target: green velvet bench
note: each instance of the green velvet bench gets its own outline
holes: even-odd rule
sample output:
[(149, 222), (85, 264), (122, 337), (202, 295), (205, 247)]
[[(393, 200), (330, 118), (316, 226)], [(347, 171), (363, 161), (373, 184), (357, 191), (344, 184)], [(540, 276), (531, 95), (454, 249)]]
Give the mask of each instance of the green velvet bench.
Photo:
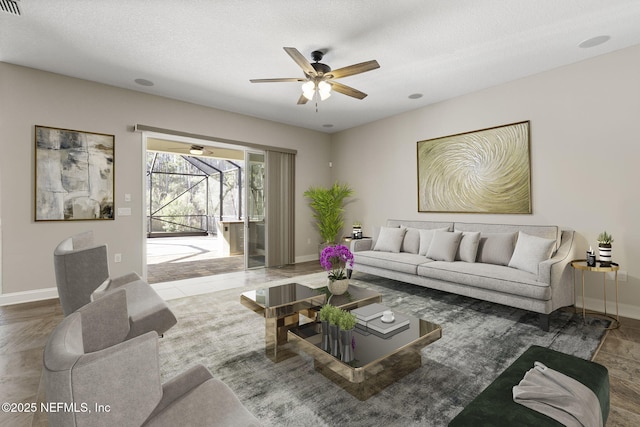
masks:
[(537, 346), (531, 346), (493, 382), (484, 390), (449, 423), (449, 427), (516, 426), (563, 426), (559, 422), (545, 415), (514, 402), (512, 388), (520, 383), (526, 372), (534, 366), (534, 362), (539, 361), (548, 367), (564, 374), (577, 380), (592, 390), (599, 399), (603, 420), (606, 424), (610, 406), (609, 395), (609, 378), (607, 368), (599, 364), (543, 347)]

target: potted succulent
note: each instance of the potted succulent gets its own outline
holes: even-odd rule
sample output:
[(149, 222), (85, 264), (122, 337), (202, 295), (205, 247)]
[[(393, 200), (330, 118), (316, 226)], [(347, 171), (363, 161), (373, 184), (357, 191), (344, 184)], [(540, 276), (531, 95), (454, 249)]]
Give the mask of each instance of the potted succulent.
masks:
[(321, 323), (322, 338), (321, 345), (321, 349), (325, 351), (330, 352), (331, 347), (330, 343), (329, 332), (329, 323), (333, 312), (336, 308), (330, 304), (326, 304), (321, 307), (318, 313)]
[(350, 273), (354, 263), (354, 257), (350, 250), (345, 245), (337, 245), (335, 246), (329, 246), (325, 247), (321, 254), (320, 263), (323, 269), (328, 272), (328, 282), (327, 286), (330, 292), (334, 295), (340, 295), (346, 292), (348, 288)]
[(612, 244), (614, 240), (612, 235), (604, 231), (599, 234), (597, 240), (599, 245), (600, 262), (601, 266), (608, 266), (611, 264), (612, 254)]
[(342, 362), (349, 363), (354, 359), (353, 346), (353, 330), (357, 322), (357, 317), (350, 312), (345, 310), (340, 310), (338, 320), (338, 324), (340, 328), (339, 335), (340, 333), (340, 357)]
[(326, 245), (334, 244), (339, 233), (344, 225), (344, 220), (343, 216), (344, 210), (344, 200), (353, 195), (353, 190), (345, 184), (341, 184), (336, 182), (329, 188), (318, 186), (313, 186), (304, 192), (304, 196), (310, 200), (310, 207), (315, 211), (313, 215), (316, 221), (316, 225), (322, 239), (322, 243)]
[(338, 308), (327, 304), (330, 308), (328, 310), (329, 331), (330, 345), (330, 354), (336, 358), (340, 357), (339, 330), (339, 322), (341, 311), (342, 310)]

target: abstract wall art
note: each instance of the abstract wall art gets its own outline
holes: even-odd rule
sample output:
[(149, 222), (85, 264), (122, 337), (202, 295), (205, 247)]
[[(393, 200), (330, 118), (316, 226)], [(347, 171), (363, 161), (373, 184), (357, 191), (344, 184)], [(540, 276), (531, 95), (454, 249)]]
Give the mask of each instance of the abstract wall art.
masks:
[(529, 121), (517, 123), (417, 142), (418, 182), (418, 212), (492, 213), (507, 214), (532, 214)]
[(35, 221), (106, 220), (114, 220), (114, 135), (94, 133), (40, 126), (35, 126)]

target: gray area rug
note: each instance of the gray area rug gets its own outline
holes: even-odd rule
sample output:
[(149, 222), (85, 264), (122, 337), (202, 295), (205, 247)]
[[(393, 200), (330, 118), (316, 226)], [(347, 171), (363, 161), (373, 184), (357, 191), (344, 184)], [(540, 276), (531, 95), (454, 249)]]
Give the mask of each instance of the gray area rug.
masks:
[[(589, 360), (596, 350), (604, 333), (605, 321), (588, 317), (586, 323), (571, 310), (555, 312), (551, 317), (549, 333), (539, 329), (537, 315), (526, 311), (424, 288), (360, 273), (354, 275), (350, 283), (379, 291), (383, 296), (383, 303), (397, 311), (411, 314), (441, 324), (444, 337), (422, 350), (423, 366), (362, 403), (313, 369), (313, 360), (306, 355), (296, 356), (274, 365), (264, 354), (264, 319), (239, 303), (241, 288), (169, 301), (179, 323), (160, 340), (160, 359), (164, 381), (197, 363), (202, 363), (234, 390), (245, 406), (267, 426), (297, 426), (302, 425), (325, 426), (446, 426), (455, 415), (531, 345), (541, 345)], [(291, 282), (317, 284), (326, 280), (324, 272), (268, 283), (265, 287)]]

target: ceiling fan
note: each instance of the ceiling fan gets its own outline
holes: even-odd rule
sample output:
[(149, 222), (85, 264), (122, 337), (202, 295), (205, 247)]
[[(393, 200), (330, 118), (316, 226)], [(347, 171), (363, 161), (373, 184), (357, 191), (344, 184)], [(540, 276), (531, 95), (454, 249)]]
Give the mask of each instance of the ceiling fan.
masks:
[(301, 105), (312, 99), (316, 96), (316, 100), (326, 100), (331, 94), (331, 90), (359, 99), (364, 99), (368, 94), (343, 84), (339, 83), (334, 80), (376, 69), (380, 67), (376, 60), (368, 61), (333, 70), (327, 65), (320, 62), (326, 52), (318, 51), (314, 51), (310, 54), (314, 62), (310, 63), (296, 48), (290, 47), (284, 47), (284, 49), (289, 55), (303, 70), (305, 78), (282, 78), (260, 79), (251, 79), (250, 82), (255, 83), (278, 82), (304, 82), (302, 86), (303, 92), (298, 100), (297, 104)]

